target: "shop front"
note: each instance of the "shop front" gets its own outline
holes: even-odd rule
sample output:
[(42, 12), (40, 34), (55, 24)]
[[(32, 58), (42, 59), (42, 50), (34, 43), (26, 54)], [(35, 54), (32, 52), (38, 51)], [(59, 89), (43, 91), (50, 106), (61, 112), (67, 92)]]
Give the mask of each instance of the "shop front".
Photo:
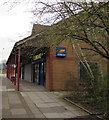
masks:
[(45, 86), (45, 83), (46, 79), (45, 81), (46, 77), (46, 68), (45, 70), (46, 65), (46, 61), (45, 57), (40, 57), (42, 58), (37, 59), (32, 62), (33, 66), (33, 83), (37, 84), (38, 85)]

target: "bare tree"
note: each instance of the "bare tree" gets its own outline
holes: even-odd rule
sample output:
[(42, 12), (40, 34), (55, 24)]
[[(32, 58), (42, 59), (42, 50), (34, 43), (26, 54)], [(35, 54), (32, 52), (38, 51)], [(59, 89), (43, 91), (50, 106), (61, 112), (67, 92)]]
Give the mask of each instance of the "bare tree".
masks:
[[(63, 35), (63, 38), (68, 38), (72, 40), (70, 42), (73, 46), (74, 49), (74, 43), (78, 43), (78, 41), (82, 41), (89, 45), (89, 47), (84, 46), (83, 48), (80, 48), (80, 50), (94, 51), (94, 52), (109, 60), (109, 2), (99, 2), (95, 3), (90, 0), (90, 2), (84, 2), (81, 0), (78, 1), (80, 2), (73, 2), (73, 0), (70, 1), (66, 0), (62, 1), (62, 0), (59, 1), (55, 0), (49, 1), (51, 0), (47, 0), (44, 2), (40, 0), (37, 0), (33, 3), (35, 3), (35, 9), (33, 12), (37, 19), (38, 17), (40, 21), (37, 23), (42, 23), (44, 24), (49, 22), (55, 24), (51, 29), (51, 31), (44, 36), (48, 35), (47, 34), (51, 35), (50, 33), (52, 30), (52, 28), (55, 35), (56, 36), (61, 36), (60, 39)], [(10, 5), (12, 5), (11, 8), (13, 8), (13, 6), (19, 4), (18, 0), (14, 0), (13, 4)], [(8, 0), (2, 5), (7, 4), (12, 0)], [(30, 0), (26, 0), (24, 1), (29, 1), (25, 3), (28, 3), (30, 2)], [(109, 65), (108, 63), (108, 67), (109, 69)]]
[[(107, 64), (108, 74), (109, 72), (109, 1), (105, 2), (99, 2), (95, 3), (91, 1), (89, 2), (71, 2), (73, 1), (68, 2), (64, 1), (65, 2), (55, 2), (51, 4), (51, 3), (38, 2), (38, 4), (41, 4), (42, 8), (38, 9), (36, 7), (36, 10), (34, 12), (35, 15), (40, 17), (41, 16), (49, 14), (47, 21), (53, 22), (56, 23), (54, 28), (55, 32), (54, 34), (58, 36), (62, 36), (64, 38), (71, 38), (70, 44), (71, 43), (74, 50), (74, 43), (79, 43), (79, 41), (85, 42), (88, 46), (85, 46), (79, 49), (83, 50), (92, 51), (93, 51), (107, 60), (108, 66)], [(107, 113), (109, 109), (109, 102), (108, 104), (109, 97), (107, 97)], [(88, 69), (90, 70), (90, 73), (92, 73), (90, 68), (88, 64), (86, 64)], [(107, 85), (107, 96), (109, 92), (108, 85), (107, 83)]]
[[(34, 14), (37, 16), (43, 17), (44, 15), (49, 19), (45, 19), (48, 21), (52, 21), (53, 23), (53, 19), (55, 23), (58, 21), (62, 20), (62, 22), (63, 26), (58, 29), (58, 31), (60, 30), (62, 35), (71, 37), (72, 38), (83, 41), (91, 46), (91, 48), (82, 48), (82, 49), (91, 51), (95, 51), (96, 53), (109, 60), (109, 52), (108, 48), (109, 34), (109, 20), (108, 22), (109, 16), (109, 2), (101, 2), (97, 3), (91, 2), (57, 2), (51, 3), (47, 2), (47, 3), (42, 2), (38, 2), (39, 5), (40, 3), (42, 7), (38, 8), (35, 9)], [(47, 16), (48, 15), (50, 16)]]
[[(43, 3), (43, 0), (35, 0), (34, 2), (35, 8), (33, 12), (36, 17), (37, 23), (45, 24), (46, 23), (56, 23), (62, 20), (62, 26), (58, 29), (59, 33), (55, 33), (57, 34), (73, 38), (76, 40), (83, 41), (91, 46), (91, 48), (87, 48), (85, 47), (81, 49), (83, 50), (93, 51), (105, 58), (109, 60), (109, 36), (109, 2), (101, 2), (95, 3), (90, 0), (90, 2), (83, 2), (83, 0), (79, 0), (79, 2), (73, 2), (73, 0), (55, 0), (51, 1), (49, 0), (45, 0)], [(11, 9), (22, 2), (22, 0), (5, 0), (5, 2), (3, 1), (2, 0), (1, 5), (9, 5), (10, 10)], [(24, 0), (25, 4), (30, 4), (28, 3), (33, 2), (33, 0)]]

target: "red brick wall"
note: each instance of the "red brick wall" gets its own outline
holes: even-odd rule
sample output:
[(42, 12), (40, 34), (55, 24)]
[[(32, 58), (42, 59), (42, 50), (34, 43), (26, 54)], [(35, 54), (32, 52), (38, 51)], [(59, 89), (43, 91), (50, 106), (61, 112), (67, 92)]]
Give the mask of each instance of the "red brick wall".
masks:
[[(72, 47), (67, 41), (63, 41), (58, 47), (66, 47), (67, 56), (63, 58), (56, 57), (56, 47), (52, 48), (47, 56), (46, 69), (46, 88), (48, 88), (50, 90), (67, 90), (78, 89), (79, 87), (79, 66), (80, 58), (83, 62), (84, 60), (84, 59), (80, 54), (80, 50), (78, 46), (79, 45), (75, 45), (75, 48), (77, 49), (72, 49)], [(83, 54), (87, 56), (84, 58), (88, 61), (96, 61), (101, 63), (101, 69), (106, 72), (107, 70), (107, 66), (106, 68), (107, 62), (107, 61), (99, 56), (97, 55), (93, 56), (91, 55), (96, 53), (89, 51), (83, 51)], [(83, 46), (87, 46), (88, 45), (84, 43), (80, 43), (82, 47)], [(77, 56), (79, 55), (79, 59)], [(78, 55), (77, 54), (78, 52)]]

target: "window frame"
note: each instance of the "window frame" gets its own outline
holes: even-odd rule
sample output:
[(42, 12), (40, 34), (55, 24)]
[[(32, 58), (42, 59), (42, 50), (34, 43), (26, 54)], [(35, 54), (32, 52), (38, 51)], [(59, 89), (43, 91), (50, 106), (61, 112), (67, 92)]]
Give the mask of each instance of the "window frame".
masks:
[(90, 83), (83, 81), (81, 81), (81, 75), (80, 77), (81, 73), (80, 75), (80, 68), (81, 70), (80, 66), (81, 68), (80, 63), (83, 62), (88, 62), (93, 63), (97, 63), (98, 71), (99, 75), (100, 74), (100, 70), (101, 66), (100, 68), (100, 62), (96, 61), (79, 61), (78, 64), (78, 69), (79, 73), (78, 71), (79, 79), (79, 84), (82, 85), (86, 85), (90, 84)]

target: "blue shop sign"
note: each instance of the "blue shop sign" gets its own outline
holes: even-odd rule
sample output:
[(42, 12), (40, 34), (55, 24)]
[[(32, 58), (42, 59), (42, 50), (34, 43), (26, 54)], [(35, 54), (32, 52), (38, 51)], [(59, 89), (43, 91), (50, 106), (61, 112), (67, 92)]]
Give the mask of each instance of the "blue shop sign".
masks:
[(66, 55), (66, 48), (64, 47), (56, 47), (56, 56), (59, 57), (65, 57)]

